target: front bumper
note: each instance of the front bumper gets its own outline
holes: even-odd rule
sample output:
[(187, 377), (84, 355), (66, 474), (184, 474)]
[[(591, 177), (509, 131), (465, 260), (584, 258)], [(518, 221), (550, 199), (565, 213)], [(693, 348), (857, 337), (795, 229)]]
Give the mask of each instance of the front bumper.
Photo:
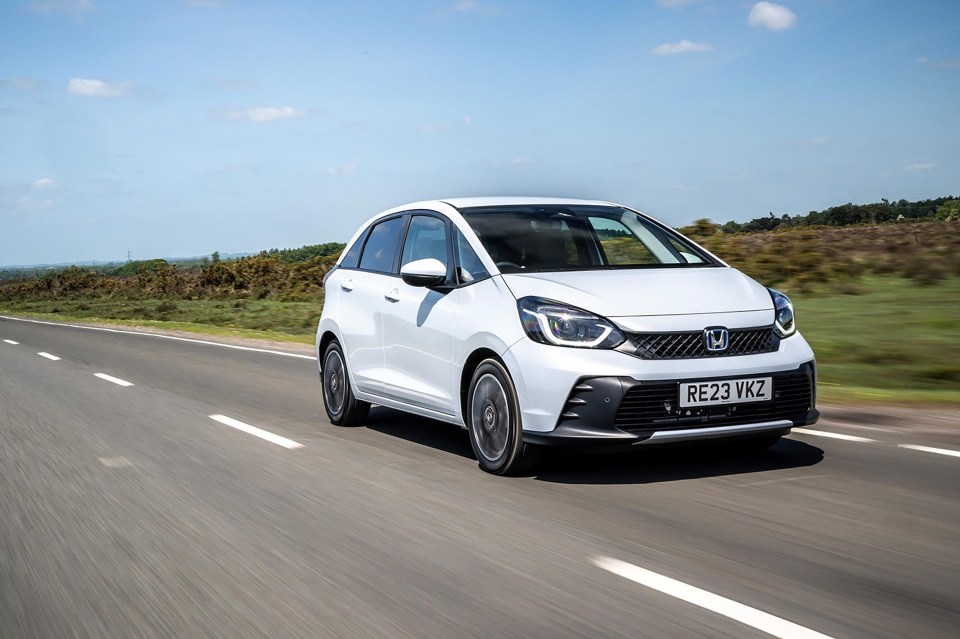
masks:
[(812, 360), (792, 370), (770, 373), (774, 386), (774, 399), (764, 402), (715, 406), (693, 409), (678, 408), (678, 390), (681, 382), (727, 379), (735, 379), (744, 375), (690, 379), (642, 381), (623, 376), (589, 377), (580, 378), (569, 393), (555, 429), (545, 432), (524, 431), (524, 442), (541, 445), (575, 445), (634, 446), (697, 440), (788, 433), (791, 428), (817, 423), (820, 413), (816, 409), (816, 368)]

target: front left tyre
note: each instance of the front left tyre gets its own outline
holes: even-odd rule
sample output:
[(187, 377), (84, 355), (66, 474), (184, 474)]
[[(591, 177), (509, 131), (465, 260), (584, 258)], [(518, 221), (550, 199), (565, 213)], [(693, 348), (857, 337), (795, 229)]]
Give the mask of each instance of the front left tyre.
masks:
[(467, 401), (466, 419), (472, 448), (482, 470), (497, 475), (515, 475), (531, 470), (539, 456), (539, 449), (523, 442), (521, 417), (519, 404), (514, 386), (507, 370), (499, 360), (491, 358), (481, 362), (472, 376)]
[(356, 425), (366, 420), (370, 407), (370, 403), (356, 399), (351, 388), (346, 363), (339, 341), (333, 340), (327, 347), (324, 353), (321, 374), (324, 404), (327, 415), (332, 424), (340, 426)]

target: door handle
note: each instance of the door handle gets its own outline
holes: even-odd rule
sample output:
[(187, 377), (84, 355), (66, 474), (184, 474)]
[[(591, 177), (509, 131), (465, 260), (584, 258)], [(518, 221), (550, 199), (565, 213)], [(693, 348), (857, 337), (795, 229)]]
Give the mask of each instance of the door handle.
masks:
[(396, 287), (395, 289), (389, 290), (384, 292), (384, 297), (388, 300), (392, 302), (398, 302), (400, 299), (399, 291)]
[(354, 286), (352, 280), (342, 281), (339, 286), (341, 290), (347, 292), (351, 292), (354, 288)]

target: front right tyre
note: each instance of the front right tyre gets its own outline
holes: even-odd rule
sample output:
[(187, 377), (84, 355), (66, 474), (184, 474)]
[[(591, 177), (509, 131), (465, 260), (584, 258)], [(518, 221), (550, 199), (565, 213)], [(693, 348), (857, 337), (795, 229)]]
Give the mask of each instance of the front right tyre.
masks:
[(371, 404), (366, 402), (356, 399), (351, 388), (346, 363), (341, 346), (338, 341), (334, 340), (328, 344), (324, 353), (321, 374), (324, 404), (326, 412), (332, 424), (340, 426), (356, 425), (366, 420)]
[(466, 418), (471, 444), (482, 470), (498, 475), (513, 475), (522, 473), (531, 469), (539, 456), (539, 449), (523, 442), (520, 408), (515, 389), (508, 372), (501, 362), (490, 357), (479, 364), (472, 376), (468, 392)]

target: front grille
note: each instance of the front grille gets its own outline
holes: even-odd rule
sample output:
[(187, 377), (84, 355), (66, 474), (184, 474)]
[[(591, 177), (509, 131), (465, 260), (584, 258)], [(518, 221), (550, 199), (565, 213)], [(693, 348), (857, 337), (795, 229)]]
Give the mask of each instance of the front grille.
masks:
[(775, 334), (772, 327), (729, 329), (729, 346), (725, 351), (719, 352), (707, 351), (703, 331), (695, 331), (664, 333), (629, 333), (629, 342), (634, 348), (632, 354), (639, 358), (655, 360), (703, 358), (748, 355), (774, 352), (779, 349), (780, 340)]
[[(755, 423), (778, 420), (802, 421), (812, 406), (812, 391), (811, 368), (807, 365), (799, 369), (785, 373), (774, 373), (769, 375), (773, 380), (773, 399), (764, 402), (679, 409), (678, 400), (679, 382), (657, 383), (642, 383), (632, 387), (624, 395), (615, 419), (615, 427), (631, 432), (652, 431)], [(758, 373), (755, 377), (767, 376)]]

